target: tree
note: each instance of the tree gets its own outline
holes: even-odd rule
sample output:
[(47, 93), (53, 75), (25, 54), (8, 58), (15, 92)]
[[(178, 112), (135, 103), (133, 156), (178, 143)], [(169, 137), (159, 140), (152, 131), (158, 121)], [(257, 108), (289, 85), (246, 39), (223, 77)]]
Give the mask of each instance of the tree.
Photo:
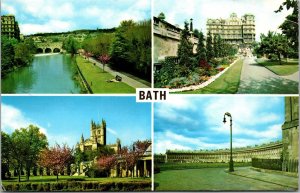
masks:
[(106, 55), (102, 55), (98, 57), (98, 61), (99, 59), (102, 64), (103, 68), (103, 72), (104, 72), (104, 68), (105, 66), (109, 61), (111, 57), (109, 55), (105, 54)]
[(284, 35), (277, 33), (269, 31), (267, 35), (261, 34), (261, 38), (260, 36), (261, 41), (259, 49), (260, 52), (267, 54), (275, 54), (277, 57), (280, 63), (280, 65), (282, 64), (281, 61), (281, 56), (284, 55), (285, 55), (285, 57), (289, 50), (289, 46), (287, 38)]
[(177, 54), (178, 58), (178, 64), (183, 67), (186, 67), (184, 68), (186, 72), (183, 72), (183, 75), (187, 75), (188, 74), (188, 70), (193, 70), (189, 68), (194, 68), (192, 59), (193, 55), (193, 46), (191, 42), (189, 40), (190, 35), (188, 27), (188, 22), (185, 22), (184, 24), (184, 28), (181, 33), (180, 42), (178, 48)]
[(68, 38), (63, 41), (62, 48), (66, 50), (66, 51), (72, 55), (76, 54), (78, 49), (80, 48), (79, 42), (72, 37), (70, 35)]
[(165, 15), (162, 11), (158, 16), (159, 19), (161, 20), (165, 20)]
[(53, 170), (55, 173), (57, 177), (57, 182), (59, 173), (63, 172), (70, 162), (72, 158), (72, 152), (73, 150), (66, 145), (61, 146), (58, 144), (56, 144), (56, 145), (48, 149), (47, 148), (43, 150), (40, 154), (39, 160), (39, 164), (43, 167), (49, 168)]
[(48, 144), (46, 136), (42, 133), (41, 133), (39, 128), (35, 126), (31, 125), (28, 126), (30, 127), (24, 128), (19, 129), (21, 130), (16, 130), (13, 132), (11, 137), (12, 157), (16, 162), (16, 168), (18, 169), (19, 181), (20, 183), (20, 177), (22, 168), (25, 166), (26, 172), (26, 177), (27, 181), (29, 180), (30, 172), (31, 167), (35, 165), (38, 159), (38, 156), (42, 149), (44, 149)]
[(215, 56), (213, 48), (213, 46), (211, 33), (209, 30), (207, 37), (206, 43), (207, 57), (207, 61), (210, 62)]
[(298, 37), (299, 32), (298, 30), (299, 26), (298, 19), (298, 1), (296, 0), (286, 0), (280, 5), (279, 9), (275, 11), (276, 13), (281, 12), (285, 6), (287, 10), (292, 9), (293, 9), (292, 14), (288, 15), (285, 20), (280, 26), (279, 28), (281, 29), (283, 34), (286, 35), (287, 39), (289, 40), (290, 44), (294, 51), (294, 54), (292, 54), (296, 57), (298, 57), (298, 44), (299, 46)]
[(6, 174), (9, 173), (10, 162), (12, 161), (11, 158), (11, 139), (9, 135), (1, 131), (1, 175), (2, 179), (4, 179), (6, 178)]
[(5, 36), (1, 36), (1, 67), (2, 73), (3, 73), (8, 70), (14, 66), (14, 57), (15, 55), (14, 46), (17, 42), (17, 40), (15, 39), (9, 39), (7, 36), (3, 35)]
[(199, 32), (198, 37), (199, 35), (198, 39), (197, 52), (197, 60), (198, 62), (202, 60), (203, 60), (207, 61), (206, 50), (204, 43), (204, 36), (202, 32)]
[(98, 161), (98, 167), (102, 170), (106, 172), (108, 178), (109, 176), (110, 170), (114, 168), (117, 164), (117, 158), (113, 155), (110, 155), (106, 156), (102, 156)]

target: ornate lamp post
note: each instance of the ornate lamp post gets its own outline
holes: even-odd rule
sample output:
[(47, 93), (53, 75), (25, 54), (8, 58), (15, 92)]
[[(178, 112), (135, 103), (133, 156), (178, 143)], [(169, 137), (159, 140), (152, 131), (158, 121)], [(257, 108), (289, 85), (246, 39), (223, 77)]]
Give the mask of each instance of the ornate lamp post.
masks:
[(229, 168), (229, 172), (233, 172), (234, 170), (233, 164), (232, 149), (232, 117), (230, 113), (228, 112), (227, 111), (224, 115), (223, 123), (225, 124), (226, 122), (226, 116), (230, 117), (230, 155)]

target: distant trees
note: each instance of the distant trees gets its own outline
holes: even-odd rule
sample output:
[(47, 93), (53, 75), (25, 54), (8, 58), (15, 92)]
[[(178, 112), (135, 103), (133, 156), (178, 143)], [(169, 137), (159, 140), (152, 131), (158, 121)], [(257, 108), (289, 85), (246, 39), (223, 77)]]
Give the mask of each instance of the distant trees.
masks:
[(57, 177), (57, 182), (59, 173), (63, 172), (64, 170), (68, 165), (72, 159), (72, 149), (70, 148), (66, 145), (61, 146), (58, 144), (56, 144), (56, 145), (48, 149), (44, 149), (40, 154), (39, 159), (39, 165), (41, 165), (43, 167), (48, 168), (53, 170)]
[(82, 42), (82, 48), (87, 52), (93, 53), (95, 56), (108, 55), (110, 50), (110, 47), (113, 41), (114, 35), (114, 33), (101, 33), (95, 37), (90, 37), (86, 39)]
[(62, 48), (66, 50), (66, 51), (72, 55), (76, 54), (78, 49), (80, 48), (80, 46), (79, 42), (75, 39), (73, 37), (69, 36), (68, 38), (63, 41)]

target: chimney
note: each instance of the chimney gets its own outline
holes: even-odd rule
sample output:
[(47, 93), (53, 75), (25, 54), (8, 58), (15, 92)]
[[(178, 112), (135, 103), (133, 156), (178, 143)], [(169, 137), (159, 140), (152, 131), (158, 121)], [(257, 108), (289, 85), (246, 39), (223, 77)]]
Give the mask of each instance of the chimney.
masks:
[(193, 19), (191, 17), (190, 22), (190, 31), (193, 32)]

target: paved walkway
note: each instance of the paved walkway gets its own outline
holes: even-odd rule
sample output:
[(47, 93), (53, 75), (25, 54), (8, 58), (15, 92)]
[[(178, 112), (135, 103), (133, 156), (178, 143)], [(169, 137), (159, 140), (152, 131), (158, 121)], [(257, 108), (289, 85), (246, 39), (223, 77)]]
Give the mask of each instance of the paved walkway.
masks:
[(268, 173), (256, 171), (248, 167), (246, 168), (236, 168), (236, 171), (232, 172), (234, 173), (229, 173), (231, 174), (240, 176), (265, 182), (270, 183), (277, 185), (288, 187), (296, 190), (297, 188), (298, 190), (298, 178), (296, 177), (287, 176), (280, 174), (273, 172), (275, 173)]
[(299, 82), (299, 72), (300, 71), (296, 72), (293, 74), (286, 76), (280, 76), (283, 78), (291, 80), (298, 82)]
[(265, 94), (298, 94), (298, 82), (294, 81), (296, 76), (294, 74), (287, 77), (281, 77), (272, 72), (264, 67), (256, 63), (254, 56), (250, 58), (245, 58), (241, 74), (241, 79), (239, 88), (237, 93), (247, 93), (258, 94), (256, 93)]
[[(123, 82), (134, 88), (150, 88), (150, 87), (140, 82), (139, 82), (136, 80), (127, 76), (126, 75), (116, 71), (112, 69), (107, 65), (105, 65), (105, 71), (109, 72), (111, 74), (115, 77), (117, 75), (121, 76), (122, 78), (122, 82)], [(89, 62), (90, 61), (94, 63), (96, 63), (97, 66), (102, 69), (103, 68), (102, 64), (98, 61), (92, 58), (89, 58)]]

